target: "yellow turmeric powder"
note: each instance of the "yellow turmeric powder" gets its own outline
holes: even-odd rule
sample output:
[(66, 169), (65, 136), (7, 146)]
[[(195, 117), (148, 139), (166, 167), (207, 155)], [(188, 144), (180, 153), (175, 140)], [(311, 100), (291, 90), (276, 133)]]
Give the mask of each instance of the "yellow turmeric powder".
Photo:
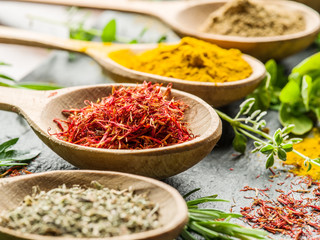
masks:
[(229, 49), (229, 50), (221, 48), (216, 45), (200, 40), (189, 37), (186, 37), (181, 40), (179, 44), (171, 45), (160, 44), (157, 48), (135, 55), (131, 50), (122, 50), (113, 52), (109, 54), (109, 57), (118, 63), (128, 68), (139, 71), (168, 77), (192, 81), (209, 82), (213, 82), (218, 83), (235, 81), (247, 78), (252, 74), (252, 67), (242, 58), (242, 53), (236, 49)]
[[(297, 175), (308, 176), (306, 175), (310, 176), (313, 180), (320, 180), (320, 167), (313, 165), (310, 171), (307, 171), (308, 167), (304, 166), (304, 159), (294, 153), (290, 152), (289, 152), (287, 156), (287, 160), (284, 163), (288, 165), (294, 165), (294, 168), (290, 170), (292, 172)], [(294, 144), (294, 149), (298, 151), (311, 158), (312, 159), (320, 157), (320, 130), (318, 129), (314, 129), (312, 133), (313, 135), (312, 137), (308, 137), (306, 138), (301, 142), (295, 145)]]

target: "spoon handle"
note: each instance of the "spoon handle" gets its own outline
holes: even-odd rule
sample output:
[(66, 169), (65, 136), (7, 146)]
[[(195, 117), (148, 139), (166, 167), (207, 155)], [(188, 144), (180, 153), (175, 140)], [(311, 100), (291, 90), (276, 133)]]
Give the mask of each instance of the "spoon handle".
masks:
[(25, 116), (31, 114), (35, 112), (39, 112), (39, 108), (42, 107), (47, 97), (51, 93), (55, 91), (38, 91), (32, 90), (20, 89), (5, 87), (0, 87), (0, 110), (15, 112), (21, 114)]
[(55, 37), (39, 33), (26, 30), (19, 29), (8, 27), (0, 26), (0, 42), (3, 43), (23, 45), (39, 47), (46, 48), (51, 48), (79, 52), (83, 52), (86, 48), (86, 42), (74, 40), (57, 38)]
[(184, 6), (190, 1), (167, 1), (163, 2), (149, 1), (139, 1), (133, 0), (135, 1), (126, 0), (122, 1), (116, 0), (67, 0), (69, 1), (61, 0), (17, 0), (19, 1), (26, 2), (41, 3), (57, 5), (72, 6), (84, 7), (89, 8), (107, 10), (113, 10), (125, 12), (139, 13), (158, 17), (164, 19), (168, 14), (172, 12), (176, 12)]

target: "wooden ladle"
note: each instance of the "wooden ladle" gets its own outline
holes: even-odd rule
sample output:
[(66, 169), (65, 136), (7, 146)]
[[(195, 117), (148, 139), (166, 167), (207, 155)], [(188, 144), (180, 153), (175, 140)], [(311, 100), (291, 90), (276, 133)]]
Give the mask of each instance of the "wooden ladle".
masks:
[(200, 27), (210, 14), (227, 2), (227, 0), (211, 0), (189, 1), (165, 1), (161, 2), (149, 1), (132, 1), (128, 0), (122, 1), (104, 0), (21, 0), (21, 1), (64, 5), (71, 6), (87, 7), (91, 8), (117, 10), (127, 12), (141, 13), (153, 16), (158, 18), (167, 24), (177, 33), (181, 36), (192, 36), (196, 38), (203, 39), (215, 43), (224, 48), (236, 48), (263, 61), (270, 59), (281, 59), (303, 50), (313, 42), (320, 29), (320, 19), (319, 15), (316, 11), (305, 5), (292, 1), (282, 0), (284, 1), (275, 0), (261, 1), (268, 5), (273, 5), (278, 8), (287, 11), (293, 10), (301, 12), (306, 22), (306, 26), (305, 30), (293, 34), (268, 37), (249, 37), (229, 36), (200, 32)]
[[(63, 184), (70, 188), (73, 185), (90, 186), (91, 181), (97, 181), (106, 187), (113, 189), (127, 189), (131, 186), (137, 194), (148, 193), (148, 198), (155, 203), (159, 203), (159, 221), (162, 226), (156, 229), (144, 232), (116, 237), (108, 238), (94, 238), (96, 240), (134, 240), (138, 239), (143, 240), (171, 240), (177, 237), (186, 223), (188, 218), (188, 212), (186, 204), (184, 200), (179, 193), (175, 189), (168, 185), (159, 181), (145, 177), (128, 174), (114, 172), (100, 171), (75, 171), (56, 171), (11, 178), (0, 181), (0, 190), (2, 194), (0, 198), (0, 212), (10, 210), (16, 208), (23, 200), (25, 196), (32, 194), (32, 186), (39, 186), (41, 190), (48, 191)], [(0, 226), (0, 240), (24, 240), (28, 239), (37, 240), (75, 240), (79, 238), (65, 237), (55, 237), (24, 233), (6, 228)], [(80, 238), (84, 240), (91, 240), (92, 238)]]
[[(66, 160), (77, 167), (86, 169), (107, 170), (132, 173), (162, 179), (179, 173), (191, 167), (209, 154), (221, 136), (221, 123), (220, 119), (212, 107), (199, 98), (191, 94), (176, 90), (172, 90), (170, 98), (180, 99), (189, 106), (185, 113), (185, 119), (189, 124), (190, 129), (197, 137), (190, 141), (178, 144), (160, 148), (133, 150), (104, 149), (98, 148), (86, 147), (66, 142), (58, 139), (48, 133), (59, 132), (57, 126), (53, 121), (54, 118), (65, 118), (61, 112), (63, 109), (80, 108), (85, 106), (84, 101), (87, 100), (95, 102), (100, 99), (109, 95), (112, 90), (112, 86), (117, 86), (117, 84), (109, 84), (105, 85), (87, 86), (67, 88), (54, 91), (38, 91), (0, 87), (0, 110), (6, 110), (16, 112), (22, 115), (28, 122), (40, 139), (59, 155)], [(125, 86), (137, 86), (134, 84), (121, 84)]]
[(136, 53), (148, 50), (156, 47), (156, 44), (104, 44), (97, 42), (89, 42), (57, 38), (33, 32), (7, 27), (0, 27), (0, 42), (5, 43), (19, 44), (32, 46), (45, 47), (65, 50), (84, 53), (90, 56), (94, 59), (105, 69), (107, 74), (113, 79), (118, 82), (125, 82), (134, 83), (146, 81), (157, 82), (166, 84), (173, 83), (173, 87), (193, 94), (203, 99), (207, 102), (215, 107), (219, 107), (243, 98), (255, 89), (265, 75), (265, 67), (261, 62), (252, 57), (245, 55), (242, 57), (252, 66), (253, 72), (248, 78), (241, 80), (232, 82), (220, 83), (187, 81), (179, 79), (165, 77), (153, 74), (146, 73), (129, 69), (117, 63), (108, 57), (109, 53), (117, 50), (126, 49), (130, 49)]

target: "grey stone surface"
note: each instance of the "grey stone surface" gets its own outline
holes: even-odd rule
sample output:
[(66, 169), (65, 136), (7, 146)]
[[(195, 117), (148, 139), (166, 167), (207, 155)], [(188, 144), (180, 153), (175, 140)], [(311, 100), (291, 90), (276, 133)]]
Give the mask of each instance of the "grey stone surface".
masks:
[[(245, 154), (240, 156), (233, 150), (231, 144), (233, 136), (232, 130), (228, 125), (224, 123), (222, 137), (213, 151), (198, 164), (186, 171), (163, 181), (173, 186), (182, 194), (184, 194), (196, 188), (202, 188), (199, 192), (195, 193), (194, 197), (214, 194), (218, 194), (220, 198), (229, 199), (231, 203), (219, 203), (219, 208), (223, 210), (229, 210), (230, 206), (235, 204), (234, 211), (239, 211), (241, 206), (247, 205), (252, 201), (242, 198), (246, 195), (254, 196), (254, 193), (239, 192), (243, 187), (247, 185), (254, 187), (268, 187), (284, 180), (286, 174), (284, 171), (273, 183), (269, 181), (271, 172), (265, 169), (265, 161), (262, 155), (256, 154), (251, 154), (252, 147), (250, 143)], [(52, 82), (64, 86), (84, 85), (111, 82), (113, 81), (107, 78), (96, 63), (88, 57), (77, 54), (75, 61), (70, 61), (67, 52), (55, 51), (41, 66), (23, 79), (23, 81), (38, 81)], [(0, 111), (0, 142), (15, 137), (20, 137), (20, 148), (26, 149), (31, 148), (37, 148), (41, 149), (41, 155), (29, 164), (28, 169), (33, 172), (40, 172), (67, 169), (77, 169), (59, 157), (40, 141), (23, 119), (16, 114)], [(145, 36), (145, 41), (155, 41), (160, 34), (169, 33), (169, 41), (174, 41), (178, 39), (170, 30), (165, 28), (162, 24), (155, 20), (151, 20), (146, 17), (138, 17), (134, 15), (114, 12), (105, 12), (97, 24), (101, 27), (105, 21), (112, 18), (119, 19), (119, 32), (123, 37), (128, 38), (136, 37), (144, 26), (149, 25), (150, 29)], [(286, 59), (282, 62), (288, 71), (296, 64), (304, 58), (316, 51), (314, 47), (311, 48), (299, 54)], [(271, 131), (280, 126), (276, 112), (270, 111), (266, 118)], [(240, 101), (220, 109), (228, 114), (234, 115), (238, 108)], [(283, 168), (279, 163), (276, 171), (283, 172)], [(288, 187), (288, 185), (283, 185), (283, 189)], [(281, 238), (277, 236), (274, 238)]]

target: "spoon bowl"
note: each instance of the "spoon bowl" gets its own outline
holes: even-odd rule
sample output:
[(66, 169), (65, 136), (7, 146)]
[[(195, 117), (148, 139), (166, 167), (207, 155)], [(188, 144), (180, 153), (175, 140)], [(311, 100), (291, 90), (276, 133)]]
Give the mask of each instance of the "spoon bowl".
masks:
[[(131, 240), (136, 239), (147, 240), (171, 240), (177, 237), (186, 223), (188, 218), (188, 210), (185, 202), (177, 190), (166, 184), (156, 180), (136, 175), (113, 172), (101, 171), (56, 171), (29, 175), (2, 180), (0, 182), (1, 193), (5, 196), (0, 198), (0, 212), (16, 208), (23, 200), (25, 196), (32, 194), (32, 186), (39, 186), (41, 190), (48, 191), (65, 183), (68, 188), (74, 185), (89, 186), (92, 181), (97, 181), (106, 187), (113, 189), (122, 190), (132, 187), (136, 194), (148, 193), (148, 198), (153, 202), (159, 204), (159, 220), (161, 227), (149, 231), (116, 237), (106, 238), (94, 238), (97, 240)], [(79, 238), (65, 237), (55, 237), (24, 233), (6, 228), (0, 226), (0, 240), (20, 240), (24, 239), (41, 240), (75, 240)], [(90, 240), (93, 238), (80, 238), (84, 240)]]
[[(174, 97), (175, 100), (181, 100), (189, 106), (185, 113), (185, 119), (189, 124), (190, 131), (197, 136), (195, 139), (179, 144), (158, 148), (135, 150), (107, 149), (80, 146), (60, 140), (48, 133), (59, 132), (57, 125), (53, 121), (54, 118), (65, 118), (61, 112), (64, 109), (85, 107), (84, 100), (95, 101), (100, 98), (108, 96), (111, 92), (113, 86), (120, 86), (120, 84), (109, 84), (107, 85), (85, 86), (79, 87), (67, 88), (54, 91), (35, 91), (0, 87), (0, 109), (12, 111), (19, 113), (24, 116), (39, 138), (54, 151), (63, 158), (75, 166), (85, 169), (108, 170), (132, 173), (162, 179), (179, 173), (191, 167), (209, 154), (221, 136), (221, 123), (220, 119), (212, 107), (196, 96), (177, 90), (172, 90), (169, 99)], [(121, 84), (124, 86), (137, 86), (133, 84)]]
[(253, 72), (248, 78), (236, 81), (223, 83), (203, 82), (190, 81), (166, 77), (158, 75), (146, 73), (129, 69), (115, 62), (108, 56), (111, 52), (124, 49), (129, 49), (135, 53), (140, 53), (157, 47), (157, 44), (105, 44), (97, 42), (89, 42), (65, 39), (61, 39), (33, 32), (7, 27), (0, 27), (0, 42), (42, 47), (47, 47), (84, 53), (96, 60), (110, 77), (117, 82), (137, 83), (141, 83), (145, 81), (150, 82), (167, 84), (172, 83), (174, 88), (191, 93), (201, 98), (214, 107), (219, 107), (243, 98), (254, 90), (265, 76), (266, 72), (264, 65), (258, 60), (247, 55), (243, 55), (243, 58), (251, 65)]
[(229, 36), (200, 32), (201, 25), (205, 22), (209, 15), (227, 2), (227, 0), (220, 0), (180, 1), (155, 2), (151, 1), (128, 1), (74, 0), (65, 1), (61, 0), (20, 0), (20, 1), (63, 5), (85, 7), (100, 9), (107, 9), (128, 12), (140, 13), (150, 15), (158, 18), (167, 24), (180, 36), (190, 36), (212, 42), (224, 48), (236, 48), (263, 61), (270, 59), (274, 59), (279, 60), (296, 53), (308, 47), (315, 39), (320, 29), (320, 18), (318, 13), (311, 8), (303, 4), (297, 2), (285, 0), (280, 1), (274, 0), (261, 1), (268, 5), (272, 5), (285, 10), (294, 10), (302, 13), (306, 22), (306, 27), (304, 31), (299, 32), (292, 34), (270, 37), (249, 37)]

